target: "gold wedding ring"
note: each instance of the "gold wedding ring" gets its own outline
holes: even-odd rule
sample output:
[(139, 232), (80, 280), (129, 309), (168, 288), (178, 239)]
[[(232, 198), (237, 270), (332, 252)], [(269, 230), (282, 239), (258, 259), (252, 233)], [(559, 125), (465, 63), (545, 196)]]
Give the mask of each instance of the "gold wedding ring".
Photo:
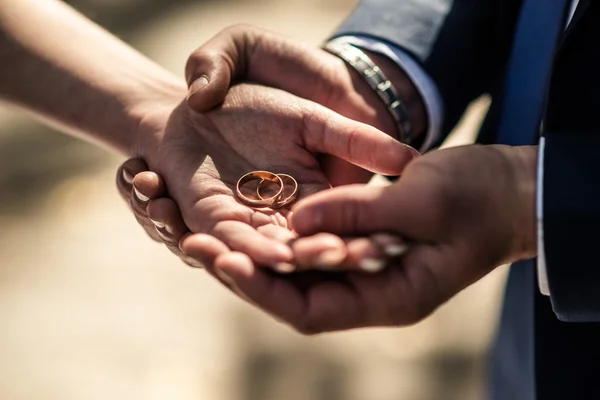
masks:
[[(252, 208), (267, 208), (278, 209), (290, 204), (295, 201), (298, 195), (298, 183), (291, 175), (285, 174), (277, 174), (267, 171), (253, 171), (246, 174), (239, 179), (236, 185), (236, 194), (240, 202)], [(250, 182), (260, 180), (256, 190), (257, 199), (250, 198), (242, 193), (242, 187)], [(264, 197), (264, 190), (266, 182), (274, 183), (278, 185), (278, 191), (273, 195), (268, 197)]]
[[(272, 207), (280, 198), (284, 190), (284, 185), (282, 179), (276, 174), (266, 171), (253, 171), (242, 176), (238, 181), (236, 185), (236, 194), (239, 200), (244, 204), (253, 208), (265, 208)], [(241, 188), (246, 184), (255, 180), (261, 180), (261, 183), (265, 181), (273, 182), (279, 185), (279, 189), (273, 196), (266, 198), (253, 199), (246, 196), (241, 192)]]
[[(290, 175), (286, 174), (276, 174), (282, 181), (284, 186), (284, 190), (281, 196), (270, 208), (276, 209), (284, 207), (289, 204), (290, 204), (296, 200), (298, 193), (298, 184), (296, 180)], [(265, 181), (264, 180), (259, 183), (256, 191), (259, 198), (262, 199), (261, 190)], [(286, 183), (289, 183), (291, 187), (291, 193), (287, 194), (285, 190), (287, 186)]]

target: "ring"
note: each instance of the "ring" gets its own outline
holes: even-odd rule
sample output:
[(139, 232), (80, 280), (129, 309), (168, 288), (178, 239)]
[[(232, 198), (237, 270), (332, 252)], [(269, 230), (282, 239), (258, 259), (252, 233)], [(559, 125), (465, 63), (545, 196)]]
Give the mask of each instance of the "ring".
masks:
[[(253, 171), (242, 176), (238, 181), (236, 185), (236, 194), (239, 200), (244, 204), (254, 208), (264, 208), (273, 206), (280, 198), (283, 193), (284, 187), (283, 180), (276, 174), (266, 171)], [(261, 183), (265, 181), (265, 180), (279, 184), (279, 191), (269, 198), (252, 199), (245, 196), (241, 193), (241, 187), (251, 181), (262, 179)]]
[[(283, 183), (284, 188), (285, 186), (285, 181), (290, 182), (293, 186), (294, 189), (290, 195), (284, 198), (280, 198), (272, 204), (271, 208), (277, 209), (285, 206), (295, 201), (298, 195), (298, 184), (296, 180), (290, 175), (286, 174), (275, 174), (280, 178)], [(263, 184), (264, 178), (259, 184), (256, 191), (259, 198), (263, 200), (263, 196), (261, 194), (261, 188)], [(283, 190), (281, 194), (283, 196)]]

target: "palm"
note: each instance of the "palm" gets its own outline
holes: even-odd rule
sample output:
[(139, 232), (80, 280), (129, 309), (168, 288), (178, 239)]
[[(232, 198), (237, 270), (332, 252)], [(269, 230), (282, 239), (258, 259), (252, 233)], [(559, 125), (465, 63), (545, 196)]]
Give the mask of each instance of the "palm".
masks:
[(418, 269), (406, 266), (392, 266), (377, 274), (366, 274), (358, 272), (334, 273), (310, 271), (287, 276), (276, 275), (259, 268), (252, 268), (249, 260), (244, 260), (243, 255), (230, 253), (220, 257), (217, 264), (219, 270), (226, 270), (228, 275), (233, 277), (233, 287), (243, 298), (248, 299), (264, 311), (289, 324), (302, 333), (309, 334), (376, 326), (400, 326), (415, 323), (430, 313), (442, 302), (434, 281), (426, 274), (422, 273), (422, 267)]
[[(170, 116), (159, 142), (155, 144), (153, 154), (145, 156), (152, 169), (164, 177), (171, 195), (180, 207), (185, 222), (192, 232), (207, 233), (220, 239), (232, 249), (249, 254), (256, 263), (269, 265), (291, 260), (291, 253), (284, 255), (280, 244), (272, 238), (256, 229), (269, 225), (287, 229), (285, 212), (254, 210), (239, 203), (234, 196), (235, 184), (241, 176), (253, 170), (265, 170), (293, 175), (298, 182), (300, 198), (330, 187), (329, 180), (321, 170), (316, 157), (317, 153), (329, 149), (349, 158), (354, 158), (365, 166), (374, 167), (375, 161), (382, 163), (384, 170), (400, 170), (409, 153), (403, 146), (375, 129), (344, 119), (314, 104), (278, 90), (250, 85), (240, 85), (233, 88), (220, 108), (205, 114), (199, 114), (189, 110), (185, 102), (178, 106)], [(383, 151), (383, 158), (374, 155)]]
[[(503, 262), (531, 257), (519, 234), (523, 226), (534, 219), (526, 214), (532, 208), (535, 177), (524, 179), (523, 162), (510, 162), (507, 154), (517, 151), (505, 146), (469, 146), (431, 153), (411, 163), (398, 183), (384, 188), (359, 185), (334, 189), (316, 195), (295, 207), (294, 224), (300, 234), (308, 236), (320, 231), (332, 232), (341, 235), (360, 235), (384, 231), (412, 239), (410, 251), (398, 262), (378, 274), (371, 275), (348, 272), (340, 276), (314, 275), (307, 282), (306, 277), (281, 278), (250, 267), (244, 257), (225, 255), (217, 263), (233, 280), (243, 295), (267, 311), (290, 323), (298, 329), (310, 333), (367, 326), (404, 325), (418, 322), (444, 302)], [(535, 171), (535, 158), (530, 156), (534, 161), (526, 171)], [(245, 262), (246, 268), (237, 267)]]

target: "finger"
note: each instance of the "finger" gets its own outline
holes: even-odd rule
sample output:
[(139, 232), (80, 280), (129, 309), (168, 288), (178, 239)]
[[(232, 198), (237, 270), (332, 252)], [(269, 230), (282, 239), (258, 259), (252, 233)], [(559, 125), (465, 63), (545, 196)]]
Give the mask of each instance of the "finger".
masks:
[(267, 225), (257, 228), (258, 232), (281, 243), (285, 243), (291, 247), (294, 253), (294, 258), (293, 263), (281, 263), (276, 266), (277, 272), (284, 273), (290, 273), (295, 271), (310, 270), (332, 270), (339, 266), (344, 260), (347, 252), (345, 243), (342, 239), (335, 235), (327, 233), (319, 233), (313, 236), (304, 238), (297, 238), (297, 235), (285, 228), (273, 225)]
[(246, 74), (246, 61), (249, 51), (250, 33), (240, 29), (227, 28), (219, 33), (192, 53), (188, 59), (186, 66), (186, 78), (189, 87), (188, 98), (188, 105), (193, 109), (200, 112), (209, 110), (223, 101), (228, 90), (235, 76), (242, 76)]
[(295, 256), (295, 260), (299, 270), (305, 270), (312, 269), (328, 271), (338, 269), (341, 264), (347, 256), (347, 247), (343, 240), (337, 236), (329, 233), (317, 233), (316, 235), (299, 239), (293, 242), (292, 248)]
[(390, 266), (398, 263), (399, 259), (408, 251), (408, 246), (405, 241), (397, 236), (384, 233), (378, 233), (366, 237), (345, 239), (348, 255), (339, 268), (343, 270), (364, 272), (369, 273), (377, 273)]
[(304, 294), (289, 280), (284, 277), (270, 275), (265, 271), (253, 265), (250, 259), (245, 254), (233, 252), (219, 257), (215, 264), (216, 269), (227, 279), (234, 291), (241, 297), (249, 301), (268, 313), (286, 322), (302, 333), (311, 334), (329, 331), (364, 326), (366, 318), (359, 298), (351, 287), (338, 282), (326, 281), (315, 281)]
[(293, 253), (290, 247), (278, 241), (265, 236), (258, 232), (254, 227), (242, 222), (228, 220), (230, 221), (219, 221), (209, 233), (223, 242), (233, 250), (247, 254), (257, 264), (285, 271), (290, 268), (282, 263), (290, 264), (293, 260)]
[(277, 241), (284, 244), (288, 244), (294, 241), (297, 237), (297, 235), (287, 228), (285, 227), (272, 224), (267, 224), (257, 228), (258, 232), (267, 237)]
[(303, 133), (306, 148), (312, 152), (331, 154), (372, 172), (390, 175), (400, 175), (409, 162), (418, 157), (419, 153), (415, 149), (396, 140), (385, 133), (373, 127), (342, 116), (324, 107), (313, 103), (303, 102), (305, 129)]
[(302, 236), (307, 236), (319, 232), (331, 232), (344, 236), (356, 236), (373, 232), (389, 230), (403, 222), (397, 216), (403, 206), (395, 194), (394, 186), (386, 187), (359, 185), (350, 185), (321, 192), (300, 201), (294, 206), (293, 221), (294, 229)]
[(136, 175), (133, 180), (133, 189), (136, 195), (136, 199), (146, 203), (150, 200), (165, 196), (167, 195), (166, 186), (161, 176), (151, 171), (144, 171)]
[(370, 240), (378, 246), (381, 250), (384, 256), (391, 260), (395, 260), (403, 256), (409, 249), (409, 245), (404, 239), (399, 236), (386, 233), (378, 233), (370, 235)]
[[(384, 233), (376, 234), (367, 237), (342, 239), (335, 235), (326, 233), (320, 233), (313, 236), (299, 238), (294, 241), (292, 247), (294, 251), (296, 263), (299, 264), (298, 270), (305, 269), (344, 271), (353, 271), (371, 273), (379, 272), (391, 264), (397, 262), (408, 250), (408, 246), (405, 241), (396, 236)], [(328, 241), (332, 246), (326, 245)]]
[(201, 265), (211, 271), (214, 271), (214, 263), (218, 256), (230, 252), (230, 250), (223, 242), (212, 236), (205, 234), (192, 234), (183, 237), (180, 241), (179, 246), (184, 256), (196, 260)]
[(284, 243), (290, 246), (294, 253), (294, 258), (293, 263), (277, 265), (277, 271), (283, 273), (288, 273), (310, 269), (315, 270), (332, 270), (342, 262), (346, 256), (346, 246), (343, 240), (335, 235), (327, 233), (319, 233), (313, 236), (304, 238), (297, 238), (297, 235), (285, 228), (273, 225), (267, 225), (257, 228), (258, 232), (281, 243)]
[[(297, 239), (297, 235), (285, 227), (272, 224), (268, 224), (259, 227), (255, 230), (266, 237), (291, 247), (291, 244)], [(295, 260), (292, 262), (280, 262), (274, 265), (273, 269), (278, 272), (284, 274), (288, 274), (298, 270), (297, 265)]]
[(247, 25), (237, 25), (225, 29), (192, 53), (186, 65), (186, 79), (191, 86), (188, 102), (192, 108), (198, 111), (206, 111), (222, 101), (232, 81), (244, 77), (245, 79), (284, 90), (301, 97), (320, 103), (327, 101), (338, 88), (339, 71), (344, 69), (343, 61), (323, 50), (271, 32)]
[(154, 226), (156, 231), (165, 245), (175, 254), (179, 256), (182, 254), (179, 245), (181, 238), (189, 231), (183, 220), (178, 206), (171, 198), (158, 198), (160, 199), (150, 200), (147, 207), (147, 212), (148, 218)]
[(151, 238), (156, 241), (160, 242), (161, 240), (158, 234), (148, 219), (146, 213), (145, 207), (146, 203), (137, 198), (133, 190), (133, 180), (136, 175), (147, 170), (148, 168), (144, 161), (140, 159), (130, 159), (121, 165), (117, 173), (117, 185), (119, 193), (130, 206), (137, 221)]
[(135, 175), (132, 182), (131, 201), (131, 205), (135, 213), (142, 218), (147, 218), (147, 207), (150, 200), (159, 198), (167, 195), (164, 183), (161, 177), (155, 173), (150, 171), (145, 171)]
[(383, 270), (387, 265), (387, 261), (382, 250), (374, 241), (367, 237), (357, 238), (347, 239), (346, 243), (348, 255), (342, 264), (339, 268), (344, 270), (353, 271), (357, 271), (369, 273), (377, 273)]
[(166, 195), (166, 190), (161, 178), (155, 173), (148, 171), (143, 171), (135, 175), (132, 180), (131, 189), (129, 193), (129, 201), (132, 209), (137, 221), (144, 229), (151, 238), (162, 243), (162, 239), (156, 230), (155, 225), (148, 217), (147, 209), (149, 201)]
[(141, 172), (149, 170), (144, 161), (140, 159), (129, 159), (120, 166), (117, 172), (116, 179), (117, 187), (120, 194), (125, 201), (129, 204), (131, 192), (133, 187), (132, 184), (134, 176)]
[(265, 270), (257, 267), (247, 255), (239, 252), (232, 252), (219, 255), (215, 261), (215, 272), (229, 284), (233, 291), (245, 300), (249, 301), (268, 313), (295, 326), (303, 322), (305, 303), (302, 294), (294, 285), (283, 278), (272, 274)]
[(373, 176), (373, 173), (358, 167), (342, 159), (325, 154), (318, 155), (318, 158), (320, 167), (323, 172), (328, 178), (332, 187), (336, 187), (346, 185), (360, 183), (368, 183)]

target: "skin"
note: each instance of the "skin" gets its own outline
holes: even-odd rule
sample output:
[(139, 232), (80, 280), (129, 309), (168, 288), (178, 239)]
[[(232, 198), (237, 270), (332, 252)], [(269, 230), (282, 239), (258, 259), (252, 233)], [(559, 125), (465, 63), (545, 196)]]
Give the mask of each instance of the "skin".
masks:
[[(187, 106), (186, 97), (190, 97), (184, 81), (173, 76), (116, 38), (84, 18), (62, 2), (53, 0), (41, 2), (34, 0), (0, 0), (0, 54), (4, 62), (0, 64), (0, 95), (3, 99), (64, 130), (132, 157), (144, 158), (148, 168), (160, 174), (161, 178), (147, 177), (146, 183), (160, 185), (151, 188), (148, 196), (167, 190), (173, 201), (159, 200), (152, 204), (132, 203), (137, 213), (146, 212), (143, 224), (154, 228), (153, 237), (163, 240), (191, 229), (195, 232), (209, 234), (231, 248), (249, 255), (259, 264), (277, 268), (294, 259), (292, 249), (278, 238), (290, 234), (286, 210), (275, 212), (256, 211), (241, 205), (234, 198), (232, 189), (239, 177), (250, 170), (269, 170), (292, 173), (299, 181), (301, 197), (331, 187), (331, 181), (341, 180), (343, 175), (333, 170), (324, 170), (317, 161), (318, 154), (330, 154), (360, 170), (396, 174), (418, 153), (375, 128), (346, 118), (318, 104), (274, 88), (247, 84), (235, 85), (216, 109), (200, 113)], [(134, 175), (130, 174), (120, 186), (133, 185)], [(181, 213), (183, 218), (176, 218), (167, 226), (170, 216)], [(179, 253), (179, 246), (167, 242), (171, 250)], [(360, 182), (359, 176), (351, 176), (350, 182)]]
[[(535, 201), (537, 147), (467, 146), (430, 153), (412, 161), (397, 183), (385, 188), (360, 185), (350, 185), (322, 191), (299, 201), (293, 208), (289, 219), (299, 237), (293, 242), (294, 262), (312, 270), (290, 275), (277, 275), (263, 268), (244, 252), (233, 249), (213, 235), (199, 234), (185, 235), (180, 242), (180, 255), (200, 261), (234, 293), (302, 333), (309, 334), (371, 326), (404, 326), (420, 321), (451, 297), (501, 264), (536, 256)], [(314, 62), (303, 63), (311, 54), (295, 52), (296, 48), (285, 43), (260, 53), (254, 47), (241, 45), (239, 39), (230, 48), (221, 40), (219, 45), (227, 52), (230, 62), (209, 64), (211, 59), (224, 59), (223, 55), (214, 55), (212, 44), (192, 56), (189, 69), (204, 74), (213, 65), (218, 77), (228, 84), (239, 61), (239, 53), (244, 53), (242, 69), (251, 76), (252, 64), (268, 65), (270, 56), (277, 63), (289, 61), (308, 77), (315, 72), (321, 75), (320, 93), (350, 90), (337, 78), (345, 74), (328, 74), (326, 68), (313, 70)], [(377, 102), (355, 93), (314, 98), (332, 107), (343, 107), (330, 100), (338, 98), (357, 99), (356, 107), (344, 113), (374, 119), (376, 124), (386, 124), (374, 114), (360, 113), (366, 103), (376, 108)], [(316, 235), (325, 235), (332, 248), (343, 248), (344, 257), (328, 266), (337, 273), (322, 272), (318, 260), (330, 247), (320, 245)], [(388, 267), (373, 269), (371, 274), (357, 273), (365, 259), (378, 261)], [(404, 250), (396, 253), (396, 257), (389, 257), (384, 250), (390, 246)], [(149, 208), (167, 194), (163, 192), (155, 197), (149, 196)], [(288, 90), (304, 90), (294, 86), (291, 79), (281, 83)], [(192, 85), (191, 107), (201, 107), (192, 98), (198, 93), (193, 86), (194, 79), (190, 79)], [(268, 39), (249, 42), (264, 46)], [(174, 211), (168, 218), (176, 221), (177, 215)], [(260, 63), (253, 58), (255, 54), (261, 54)], [(143, 189), (150, 192), (152, 184)], [(271, 73), (264, 79), (274, 79)], [(328, 89), (332, 83), (337, 89)]]
[[(200, 114), (191, 109), (183, 102), (173, 108), (166, 107), (163, 116), (159, 111), (143, 123), (140, 134), (145, 140), (140, 152), (150, 168), (163, 178), (170, 195), (178, 204), (185, 223), (192, 232), (208, 234), (218, 239), (230, 248), (247, 254), (258, 264), (275, 268), (281, 263), (290, 263), (293, 259), (293, 251), (276, 237), (291, 237), (287, 218), (287, 210), (254, 210), (240, 203), (233, 194), (237, 180), (249, 171), (264, 170), (293, 175), (299, 183), (299, 199), (331, 187), (330, 180), (335, 179), (335, 171), (322, 171), (315, 154), (328, 153), (367, 169), (390, 174), (400, 174), (405, 164), (419, 154), (375, 128), (345, 118), (317, 104), (276, 89), (241, 83), (230, 90), (223, 104), (213, 111)], [(151, 204), (154, 222), (159, 218), (160, 207)]]
[[(340, 59), (327, 52), (270, 32), (247, 26), (235, 26), (221, 32), (191, 55), (186, 66), (186, 76), (189, 85), (188, 106), (195, 111), (204, 112), (221, 103), (227, 94), (231, 83), (246, 80), (282, 89), (303, 98), (311, 100), (352, 119), (364, 122), (386, 132), (392, 137), (397, 137), (396, 126), (380, 100), (363, 79)], [(349, 253), (343, 241), (321, 235), (309, 244), (294, 249), (296, 268), (316, 267), (329, 270)], [(375, 61), (395, 84), (404, 99), (418, 136), (426, 127), (425, 108), (415, 88), (403, 72), (393, 62), (382, 56), (370, 54)], [(317, 157), (321, 169), (333, 187), (345, 184), (367, 182), (373, 173), (333, 155), (321, 154)], [(135, 203), (135, 192), (124, 182), (121, 170), (118, 174), (121, 191), (126, 200)], [(186, 252), (198, 259), (204, 259), (201, 248), (196, 248), (186, 236)], [(137, 212), (137, 217), (152, 237), (154, 228), (147, 223), (148, 217), (144, 212)], [(182, 237), (181, 232), (173, 227), (174, 234), (168, 238), (170, 249)], [(292, 236), (274, 232), (268, 227), (269, 234), (273, 234), (282, 242), (288, 242)], [(177, 214), (163, 211), (163, 220), (176, 221), (181, 218)], [(371, 243), (368, 247), (371, 254), (381, 254), (378, 243)], [(162, 199), (161, 203), (172, 211), (176, 206)], [(187, 258), (181, 251), (173, 250), (179, 256)], [(380, 157), (384, 153), (375, 152), (370, 155)], [(153, 193), (154, 188), (140, 188)], [(138, 166), (141, 161), (130, 161)], [(162, 226), (165, 221), (159, 221), (158, 226)], [(391, 241), (402, 243), (399, 238)], [(141, 209), (133, 207), (135, 212)], [(358, 263), (345, 264), (352, 266)], [(191, 227), (193, 232), (199, 231)], [(354, 252), (350, 251), (350, 259)], [(287, 165), (293, 165), (287, 160)]]
[(291, 278), (271, 275), (253, 265), (242, 252), (221, 252), (215, 259), (216, 272), (243, 298), (289, 324), (299, 331), (310, 334), (363, 327), (384, 326), (406, 326), (420, 321), (453, 296), (503, 263), (534, 257), (537, 251), (534, 219), (536, 147), (467, 146), (427, 154), (410, 164), (397, 184), (383, 188), (352, 185), (324, 191), (299, 202), (293, 209), (295, 230), (303, 237), (319, 232), (327, 232), (339, 235), (364, 235), (384, 231), (410, 239), (410, 250), (401, 258), (379, 273), (369, 275), (352, 272), (312, 280), (307, 284), (299, 277)]

